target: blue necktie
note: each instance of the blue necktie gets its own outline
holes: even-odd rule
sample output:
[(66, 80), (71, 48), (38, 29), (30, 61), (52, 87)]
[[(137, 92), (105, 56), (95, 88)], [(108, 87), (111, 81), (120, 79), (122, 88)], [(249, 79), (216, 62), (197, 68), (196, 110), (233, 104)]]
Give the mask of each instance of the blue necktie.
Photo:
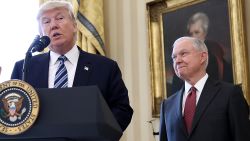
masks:
[(66, 67), (64, 63), (67, 59), (67, 57), (66, 57), (63, 55), (59, 57), (58, 60), (60, 63), (58, 67), (58, 69), (55, 76), (54, 87), (55, 88), (63, 88), (68, 87), (68, 75)]

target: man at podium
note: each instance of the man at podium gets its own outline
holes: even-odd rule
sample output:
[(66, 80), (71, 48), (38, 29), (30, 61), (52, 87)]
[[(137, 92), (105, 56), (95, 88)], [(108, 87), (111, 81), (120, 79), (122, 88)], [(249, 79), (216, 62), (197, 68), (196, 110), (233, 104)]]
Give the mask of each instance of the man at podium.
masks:
[[(39, 31), (42, 36), (46, 35), (50, 38), (51, 42), (49, 46), (50, 51), (47, 53), (37, 55), (31, 58), (27, 69), (26, 80), (24, 80), (35, 88), (59, 88), (83, 86), (93, 85), (97, 85), (117, 121), (123, 131), (126, 129), (130, 122), (132, 117), (133, 111), (129, 104), (128, 91), (122, 79), (121, 72), (116, 62), (103, 56), (91, 54), (81, 50), (76, 44), (77, 36), (77, 26), (76, 19), (73, 14), (72, 6), (69, 2), (61, 1), (49, 1), (41, 5), (37, 17), (39, 25)], [(16, 62), (10, 79), (22, 79), (22, 72), (24, 60)]]

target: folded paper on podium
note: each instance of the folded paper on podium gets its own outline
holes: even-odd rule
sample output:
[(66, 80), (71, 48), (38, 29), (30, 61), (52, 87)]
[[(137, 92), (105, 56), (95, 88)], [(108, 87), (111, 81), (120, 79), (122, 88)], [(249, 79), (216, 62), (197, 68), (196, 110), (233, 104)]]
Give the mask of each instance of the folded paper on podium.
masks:
[(40, 108), (39, 115), (33, 126), (30, 129), (23, 133), (18, 135), (8, 135), (0, 134), (0, 139), (8, 140), (9, 138), (11, 141), (16, 140), (42, 140), (46, 141), (51, 140), (55, 141), (58, 140), (76, 140), (99, 141), (115, 141), (119, 140), (122, 134), (122, 130), (115, 119), (107, 104), (98, 88), (95, 86), (85, 86), (81, 87), (68, 88), (52, 89), (36, 89), (39, 96), (40, 102)]

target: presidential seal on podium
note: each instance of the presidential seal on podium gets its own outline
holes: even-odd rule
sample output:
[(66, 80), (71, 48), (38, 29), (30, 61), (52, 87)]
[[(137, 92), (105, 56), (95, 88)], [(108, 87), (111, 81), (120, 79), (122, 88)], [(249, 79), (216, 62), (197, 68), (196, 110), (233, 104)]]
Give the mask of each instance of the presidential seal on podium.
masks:
[(39, 110), (40, 105), (38, 96), (35, 90), (32, 86), (25, 82), (20, 80), (11, 80), (0, 83), (0, 133), (8, 135), (17, 135), (22, 133), (29, 129), (34, 123), (37, 118)]

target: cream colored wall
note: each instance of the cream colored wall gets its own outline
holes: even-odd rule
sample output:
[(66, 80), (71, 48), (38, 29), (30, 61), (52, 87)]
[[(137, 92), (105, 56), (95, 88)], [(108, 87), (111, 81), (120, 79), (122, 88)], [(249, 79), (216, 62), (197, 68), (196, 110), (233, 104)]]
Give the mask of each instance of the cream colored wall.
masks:
[(151, 114), (151, 104), (150, 85), (149, 62), (149, 55), (147, 34), (146, 13), (146, 9), (145, 0), (105, 0), (104, 5), (105, 33), (107, 53), (107, 56), (117, 61), (121, 69), (123, 76), (125, 82), (129, 92), (130, 101), (133, 108), (134, 112), (133, 118), (131, 123), (125, 132), (121, 140), (122, 141), (152, 141), (154, 140), (151, 127), (148, 121), (152, 119)]
[[(131, 123), (125, 132), (121, 140), (122, 141), (154, 141), (154, 138), (152, 134), (152, 129), (150, 125), (147, 121), (152, 120), (151, 113), (151, 106), (150, 83), (149, 53), (148, 40), (146, 10), (146, 3), (153, 0), (105, 0), (104, 6), (105, 32), (106, 44), (107, 52), (107, 56), (117, 61), (120, 67), (123, 74), (123, 77), (128, 89), (131, 102), (134, 112), (133, 118)], [(247, 37), (248, 43), (247, 42), (249, 55), (250, 55), (250, 0), (245, 0), (246, 30)]]

